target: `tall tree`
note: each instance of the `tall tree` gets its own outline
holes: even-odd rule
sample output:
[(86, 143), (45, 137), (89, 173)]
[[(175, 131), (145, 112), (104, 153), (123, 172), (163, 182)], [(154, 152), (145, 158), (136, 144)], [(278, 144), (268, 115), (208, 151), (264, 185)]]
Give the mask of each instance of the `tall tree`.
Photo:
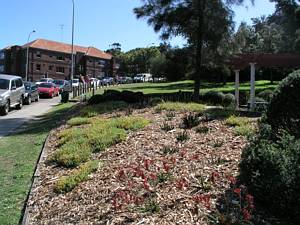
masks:
[(134, 12), (138, 18), (147, 18), (148, 24), (154, 27), (155, 32), (161, 32), (162, 39), (167, 39), (173, 36), (181, 36), (185, 37), (194, 50), (194, 55), (193, 53), (195, 73), (194, 78), (195, 82), (194, 91), (194, 96), (195, 100), (199, 99), (200, 82), (202, 66), (202, 53), (204, 48), (216, 49), (224, 36), (224, 35), (232, 30), (232, 16), (233, 14), (229, 7), (231, 4), (241, 4), (244, 0), (174, 0), (142, 0), (143, 6), (134, 9)]

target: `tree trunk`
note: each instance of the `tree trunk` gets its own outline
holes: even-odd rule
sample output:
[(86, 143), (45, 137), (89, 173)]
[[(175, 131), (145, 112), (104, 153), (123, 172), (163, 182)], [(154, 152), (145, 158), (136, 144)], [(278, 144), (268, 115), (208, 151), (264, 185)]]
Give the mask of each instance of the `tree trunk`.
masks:
[(202, 63), (202, 58), (203, 38), (203, 32), (204, 16), (204, 12), (206, 5), (206, 0), (197, 0), (198, 4), (197, 3), (198, 13), (198, 26), (197, 31), (196, 50), (196, 61), (195, 59), (196, 65), (195, 69), (194, 82), (195, 80), (194, 87), (194, 101), (199, 101), (200, 93), (200, 82)]

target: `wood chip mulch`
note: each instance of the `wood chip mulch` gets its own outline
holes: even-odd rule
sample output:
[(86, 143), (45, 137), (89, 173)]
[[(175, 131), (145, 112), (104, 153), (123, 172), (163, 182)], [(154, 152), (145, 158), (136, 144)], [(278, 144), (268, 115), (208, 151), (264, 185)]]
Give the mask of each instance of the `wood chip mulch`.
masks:
[[(129, 133), (126, 141), (111, 147), (105, 151), (93, 155), (93, 159), (99, 159), (102, 163), (98, 170), (90, 176), (89, 180), (80, 184), (72, 191), (66, 194), (58, 194), (53, 191), (54, 184), (61, 176), (69, 174), (70, 170), (47, 164), (45, 159), (40, 166), (40, 175), (37, 186), (32, 189), (33, 195), (29, 202), (30, 224), (161, 224), (209, 224), (208, 215), (215, 209), (217, 200), (230, 185), (228, 178), (237, 176), (241, 152), (247, 142), (245, 138), (233, 134), (232, 128), (225, 125), (224, 121), (217, 121), (201, 122), (201, 126), (209, 127), (209, 133), (198, 133), (193, 129), (186, 130), (190, 138), (184, 142), (178, 142), (176, 138), (178, 134), (184, 131), (181, 126), (184, 113), (178, 113), (168, 122), (166, 118), (166, 112), (156, 113), (151, 108), (140, 110), (134, 110), (133, 115), (149, 119), (153, 122), (143, 129), (138, 131)], [(57, 133), (67, 126), (63, 126), (52, 132), (45, 155), (49, 157), (56, 149), (57, 139)], [(162, 130), (161, 126), (166, 122), (176, 128), (167, 132)], [(108, 114), (104, 117), (116, 116), (116, 114)]]

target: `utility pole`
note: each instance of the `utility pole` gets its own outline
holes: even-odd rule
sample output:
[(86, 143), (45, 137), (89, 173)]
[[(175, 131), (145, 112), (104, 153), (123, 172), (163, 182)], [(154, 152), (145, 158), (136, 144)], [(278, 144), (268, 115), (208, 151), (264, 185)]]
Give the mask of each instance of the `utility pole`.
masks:
[(74, 0), (72, 0), (73, 5), (72, 20), (72, 40), (71, 55), (71, 74), (70, 81), (71, 79), (71, 84), (72, 86), (72, 81), (74, 78), (74, 20), (75, 8), (75, 4)]

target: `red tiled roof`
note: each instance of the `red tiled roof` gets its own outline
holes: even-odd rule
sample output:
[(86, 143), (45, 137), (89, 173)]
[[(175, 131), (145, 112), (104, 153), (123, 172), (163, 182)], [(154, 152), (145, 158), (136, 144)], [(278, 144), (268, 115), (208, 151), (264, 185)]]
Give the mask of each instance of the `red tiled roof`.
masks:
[[(71, 46), (72, 45), (59, 42), (42, 39), (38, 39), (33, 41), (22, 46), (24, 48), (26, 48), (29, 44), (29, 47), (34, 48), (42, 49), (52, 51), (61, 52), (71, 54)], [(74, 45), (74, 53), (79, 52), (85, 53), (88, 56), (100, 58), (105, 59), (111, 59), (113, 55), (111, 55), (93, 47), (85, 47)]]

